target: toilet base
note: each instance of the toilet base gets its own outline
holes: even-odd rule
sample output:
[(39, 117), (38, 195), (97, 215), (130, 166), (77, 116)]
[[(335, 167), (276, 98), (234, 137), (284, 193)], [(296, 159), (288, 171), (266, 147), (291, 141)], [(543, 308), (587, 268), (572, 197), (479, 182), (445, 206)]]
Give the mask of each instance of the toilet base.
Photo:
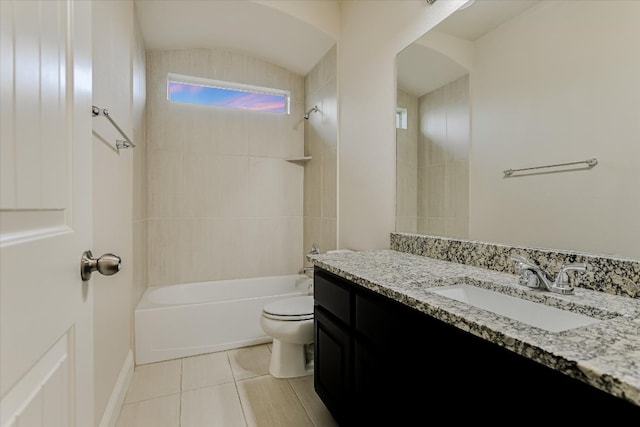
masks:
[(309, 360), (308, 349), (309, 344), (299, 344), (285, 343), (277, 339), (273, 339), (272, 350), (269, 371), (271, 375), (277, 378), (287, 378), (307, 376), (313, 374), (313, 359)]

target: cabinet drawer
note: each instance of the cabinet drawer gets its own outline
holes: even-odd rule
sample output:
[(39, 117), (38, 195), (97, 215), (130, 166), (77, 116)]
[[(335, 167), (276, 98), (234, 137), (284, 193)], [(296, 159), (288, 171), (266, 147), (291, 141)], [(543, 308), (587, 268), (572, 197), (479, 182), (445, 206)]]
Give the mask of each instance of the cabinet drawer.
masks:
[(373, 344), (388, 348), (392, 348), (398, 345), (406, 345), (409, 341), (412, 346), (416, 345), (415, 338), (409, 338), (416, 335), (415, 330), (423, 330), (422, 321), (423, 317), (419, 316), (410, 309), (402, 306), (398, 303), (384, 297), (367, 292), (358, 292), (355, 297), (355, 329), (357, 334)]
[(352, 298), (352, 290), (353, 286), (341, 279), (317, 268), (314, 273), (314, 297), (316, 304), (321, 306), (325, 310), (346, 324), (350, 324), (350, 310)]
[(378, 344), (383, 343), (386, 345), (395, 344), (397, 340), (402, 340), (398, 335), (404, 331), (396, 325), (399, 323), (391, 311), (388, 306), (383, 306), (378, 298), (357, 294), (355, 298), (355, 329), (359, 335), (365, 337), (368, 341)]

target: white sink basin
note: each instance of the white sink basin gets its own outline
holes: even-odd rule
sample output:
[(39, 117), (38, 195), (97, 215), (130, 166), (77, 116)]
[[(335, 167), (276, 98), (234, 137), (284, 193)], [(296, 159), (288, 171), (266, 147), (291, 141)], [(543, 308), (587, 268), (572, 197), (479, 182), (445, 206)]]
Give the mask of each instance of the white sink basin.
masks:
[(599, 319), (533, 302), (494, 291), (467, 284), (462, 284), (428, 289), (437, 294), (480, 308), (551, 332), (559, 332), (600, 322)]

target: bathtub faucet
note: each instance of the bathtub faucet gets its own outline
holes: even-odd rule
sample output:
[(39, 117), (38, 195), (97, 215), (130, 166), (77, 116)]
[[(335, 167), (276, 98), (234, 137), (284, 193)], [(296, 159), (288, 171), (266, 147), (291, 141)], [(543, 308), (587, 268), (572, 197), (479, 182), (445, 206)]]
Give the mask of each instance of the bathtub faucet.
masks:
[[(315, 255), (320, 254), (320, 251), (319, 246), (317, 243), (313, 243), (310, 251), (307, 255)], [(307, 266), (309, 267), (304, 267), (300, 270), (300, 274), (304, 274), (313, 273), (314, 269), (314, 266)]]

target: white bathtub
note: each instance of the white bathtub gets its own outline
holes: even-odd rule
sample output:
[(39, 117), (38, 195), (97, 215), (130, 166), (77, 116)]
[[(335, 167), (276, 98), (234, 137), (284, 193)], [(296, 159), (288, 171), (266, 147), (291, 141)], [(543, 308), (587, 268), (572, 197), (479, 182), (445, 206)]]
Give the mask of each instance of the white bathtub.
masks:
[(266, 336), (260, 325), (260, 318), (263, 306), (267, 303), (282, 298), (312, 294), (312, 279), (305, 275), (288, 275), (254, 278), (192, 283), (148, 288), (135, 309), (135, 354), (136, 364), (142, 364), (253, 345), (272, 341), (270, 336)]

